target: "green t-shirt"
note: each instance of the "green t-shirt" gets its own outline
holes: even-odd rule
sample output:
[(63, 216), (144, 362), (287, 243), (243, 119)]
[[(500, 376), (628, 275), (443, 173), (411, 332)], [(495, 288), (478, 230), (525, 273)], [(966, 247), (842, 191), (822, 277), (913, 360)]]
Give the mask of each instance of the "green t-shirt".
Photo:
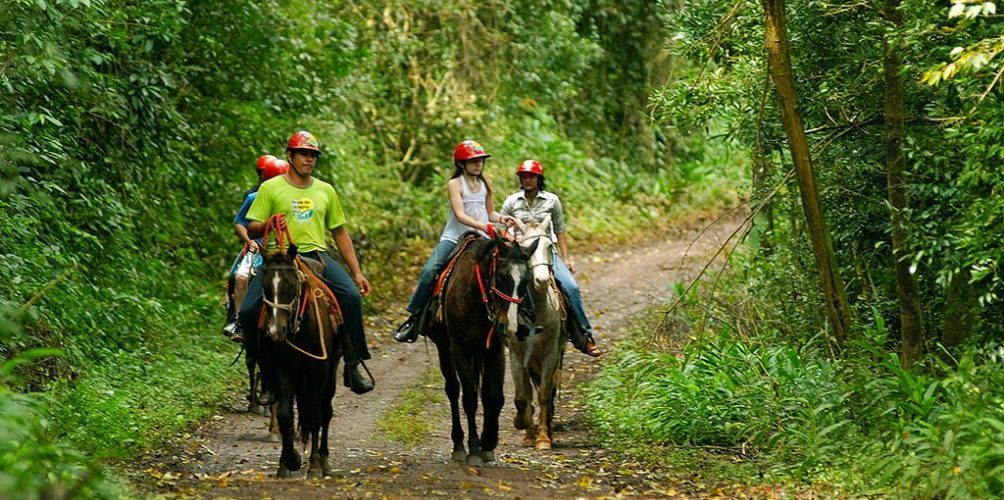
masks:
[[(282, 176), (278, 176), (261, 184), (255, 199), (247, 214), (249, 220), (266, 222), (272, 215), (284, 213), (291, 237), (300, 252), (307, 252), (326, 249), (326, 235), (329, 231), (346, 223), (338, 195), (330, 184), (315, 178), (309, 187), (303, 188), (292, 185)], [(270, 247), (275, 244), (276, 238), (270, 234)]]

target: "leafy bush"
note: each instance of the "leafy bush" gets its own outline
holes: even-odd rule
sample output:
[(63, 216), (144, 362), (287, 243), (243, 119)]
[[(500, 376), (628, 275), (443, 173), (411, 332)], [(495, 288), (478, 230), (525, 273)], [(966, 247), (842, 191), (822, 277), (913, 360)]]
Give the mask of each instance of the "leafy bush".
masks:
[(653, 351), (650, 343), (637, 342), (625, 347), (588, 388), (588, 399), (596, 428), (610, 444), (625, 447), (642, 442), (728, 449), (764, 464), (774, 477), (807, 482), (832, 481), (859, 492), (882, 492), (925, 497), (985, 497), (1002, 493), (1004, 464), (1004, 368), (1002, 347), (968, 350), (954, 367), (937, 361), (936, 376), (903, 371), (895, 354), (884, 353), (885, 328), (879, 317), (843, 361), (833, 361), (812, 342), (797, 345), (770, 335), (754, 340), (737, 335), (727, 327), (687, 344), (681, 355)]

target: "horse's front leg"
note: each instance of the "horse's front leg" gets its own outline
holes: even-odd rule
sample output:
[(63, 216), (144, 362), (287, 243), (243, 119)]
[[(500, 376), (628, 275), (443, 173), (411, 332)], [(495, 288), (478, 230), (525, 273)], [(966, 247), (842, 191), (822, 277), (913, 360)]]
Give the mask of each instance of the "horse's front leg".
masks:
[(460, 386), (455, 367), (448, 347), (437, 344), (437, 349), (439, 356), (440, 367), (445, 383), (444, 389), (449, 399), (451, 411), (451, 436), (453, 447), (451, 458), (455, 461), (466, 461), (466, 451), (463, 443), (464, 433), (460, 417), (459, 401), (460, 391)]
[(493, 352), (488, 353), (485, 362), (484, 377), (482, 381), (482, 402), (484, 410), (484, 417), (483, 430), (480, 441), (481, 447), (481, 458), (486, 463), (494, 462), (494, 450), (498, 444), (499, 428), (499, 418), (504, 402), (504, 392), (503, 388), (505, 369), (503, 346), (499, 343), (492, 347)]
[(544, 360), (540, 385), (538, 389), (538, 405), (540, 409), (539, 421), (537, 427), (537, 433), (535, 439), (535, 448), (539, 450), (548, 450), (552, 448), (552, 428), (554, 413), (554, 402), (558, 382), (561, 376), (560, 363), (560, 352), (555, 350)]
[(529, 375), (523, 365), (527, 342), (520, 342), (511, 337), (509, 341), (510, 351), (509, 363), (515, 390), (514, 402), (516, 410), (513, 420), (513, 424), (516, 429), (525, 430), (524, 445), (528, 446), (533, 445), (535, 433), (533, 422), (534, 407), (531, 401), (532, 395), (532, 387)]
[(477, 390), (479, 371), (471, 359), (463, 359), (457, 363), (457, 371), (462, 389), (462, 402), (467, 422), (468, 440), (467, 438), (468, 450), (466, 461), (469, 466), (481, 466), (483, 462), (480, 452), (481, 448), (476, 420), (479, 395)]
[(277, 415), (282, 441), (282, 446), (277, 477), (282, 478), (288, 477), (291, 471), (299, 470), (301, 466), (301, 459), (295, 448), (294, 441), (293, 410), (293, 389), (287, 377), (281, 375), (276, 382), (275, 386), (278, 410)]
[[(328, 444), (328, 431), (333, 412), (333, 410), (331, 402), (334, 396), (336, 383), (333, 377), (330, 388), (325, 388), (322, 392), (320, 402), (320, 429), (312, 432), (311, 437), (311, 444), (310, 467), (308, 470), (308, 478), (326, 477), (330, 475), (330, 470), (328, 462), (329, 455)], [(320, 436), (320, 443), (317, 442), (318, 433)]]

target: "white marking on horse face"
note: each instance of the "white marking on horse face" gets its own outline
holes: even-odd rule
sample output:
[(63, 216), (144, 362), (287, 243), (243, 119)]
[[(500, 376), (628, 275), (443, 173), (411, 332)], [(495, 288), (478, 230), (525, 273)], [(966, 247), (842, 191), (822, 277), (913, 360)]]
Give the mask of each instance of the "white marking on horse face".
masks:
[[(278, 320), (280, 309), (274, 305), (272, 306), (272, 321), (269, 322), (269, 335), (274, 339), (278, 339), (279, 335)], [(279, 273), (274, 273), (272, 282), (273, 288), (273, 304), (277, 305), (279, 302), (279, 290), (280, 280)]]
[[(514, 303), (508, 303), (506, 333), (509, 335), (515, 335), (518, 325), (518, 304)], [(518, 301), (521, 297), (519, 295), (520, 291), (518, 286), (525, 272), (526, 267), (518, 265), (510, 267), (510, 276), (514, 284), (514, 288), (511, 296)]]

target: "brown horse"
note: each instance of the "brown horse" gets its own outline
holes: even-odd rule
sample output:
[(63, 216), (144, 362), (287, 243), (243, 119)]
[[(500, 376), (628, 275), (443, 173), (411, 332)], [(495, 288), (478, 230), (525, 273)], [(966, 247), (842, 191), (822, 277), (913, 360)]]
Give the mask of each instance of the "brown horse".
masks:
[[(476, 240), (460, 250), (441, 296), (444, 313), (443, 322), (433, 324), (428, 336), (436, 345), (447, 394), (451, 405), (453, 453), (452, 459), (475, 467), (494, 460), (494, 450), (498, 442), (499, 416), (504, 402), (503, 387), (505, 370), (504, 361), (504, 336), (515, 334), (517, 326), (517, 305), (525, 297), (528, 272), (528, 257), (518, 245), (513, 245), (500, 238), (488, 240)], [(463, 445), (464, 431), (461, 424), (458, 403), (461, 387), (468, 432), (467, 451)], [(483, 412), (483, 429), (479, 436), (476, 420), (479, 386)]]
[(318, 286), (317, 272), (305, 272), (305, 264), (296, 258), (296, 247), (291, 245), (288, 252), (267, 255), (261, 269), (264, 300), (261, 325), (259, 358), (262, 375), (275, 395), (282, 446), (277, 477), (286, 477), (301, 467), (301, 459), (294, 445), (293, 420), (293, 402), (295, 397), (299, 418), (299, 438), (304, 443), (310, 441), (310, 450), (308, 477), (329, 476), (328, 429), (333, 412), (332, 403), (337, 383), (336, 370), (342, 351), (337, 326), (340, 322), (334, 297)]

